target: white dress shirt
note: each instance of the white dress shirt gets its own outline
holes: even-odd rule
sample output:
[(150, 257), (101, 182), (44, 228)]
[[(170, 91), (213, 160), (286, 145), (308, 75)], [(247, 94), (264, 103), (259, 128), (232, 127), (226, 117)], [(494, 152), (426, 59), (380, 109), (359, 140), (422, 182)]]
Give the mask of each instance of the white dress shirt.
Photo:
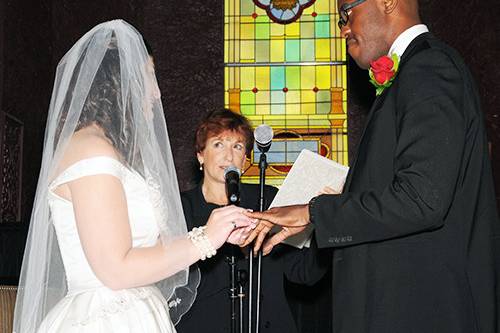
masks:
[(389, 56), (395, 53), (400, 57), (401, 57), (410, 43), (418, 36), (429, 31), (426, 25), (422, 24), (412, 26), (399, 35), (393, 43), (388, 53)]

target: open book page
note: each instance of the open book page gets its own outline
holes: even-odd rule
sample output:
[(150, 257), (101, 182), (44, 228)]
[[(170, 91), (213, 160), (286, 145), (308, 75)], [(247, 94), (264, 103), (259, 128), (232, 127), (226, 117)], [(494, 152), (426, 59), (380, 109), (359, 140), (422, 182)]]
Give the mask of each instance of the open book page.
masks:
[[(300, 204), (306, 204), (327, 186), (331, 188), (337, 193), (341, 193), (344, 185), (349, 168), (316, 153), (304, 149), (300, 153), (270, 206), (275, 207)], [(304, 246), (309, 247), (310, 240), (313, 229), (313, 225), (309, 225), (302, 233), (291, 237), (283, 242), (301, 249)]]

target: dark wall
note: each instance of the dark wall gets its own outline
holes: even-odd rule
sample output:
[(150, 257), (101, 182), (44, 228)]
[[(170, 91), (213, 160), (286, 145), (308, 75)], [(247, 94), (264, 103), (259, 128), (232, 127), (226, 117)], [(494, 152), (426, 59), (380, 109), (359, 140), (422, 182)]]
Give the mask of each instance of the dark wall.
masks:
[(46, 116), (51, 89), (52, 73), (52, 48), (50, 18), (51, 0), (40, 0), (38, 8), (34, 9), (31, 1), (9, 1), (4, 3), (4, 10), (5, 16), (3, 45), (4, 68), (3, 97), (2, 110), (12, 115), (25, 124), (25, 143), (23, 147), (22, 198), (22, 218), (25, 222), (29, 218), (41, 160), (42, 146)]
[(156, 58), (156, 73), (159, 81), (175, 162), (178, 173), (179, 185), (183, 191), (194, 185), (193, 181), (195, 153), (193, 149), (194, 137), (194, 129), (198, 121), (209, 112), (224, 105), (224, 73), (223, 69), (224, 49), (224, 1), (204, 1), (200, 0), (182, 1), (175, 1), (154, 0), (144, 3), (144, 33), (151, 40)]
[(463, 56), (478, 84), (487, 125), (496, 186), (497, 202), (500, 208), (500, 60), (500, 0), (445, 1), (421, 0), (421, 14), (423, 20), (434, 34), (458, 50)]

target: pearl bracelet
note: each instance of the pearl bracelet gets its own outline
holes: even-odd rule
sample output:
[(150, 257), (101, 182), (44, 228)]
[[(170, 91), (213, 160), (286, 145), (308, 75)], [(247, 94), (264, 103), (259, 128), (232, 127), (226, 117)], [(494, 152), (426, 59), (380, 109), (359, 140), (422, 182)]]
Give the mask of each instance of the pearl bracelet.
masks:
[(216, 254), (216, 249), (215, 249), (205, 233), (206, 225), (201, 227), (195, 227), (188, 233), (188, 237), (193, 243), (201, 253), (201, 260), (204, 260), (213, 256)]

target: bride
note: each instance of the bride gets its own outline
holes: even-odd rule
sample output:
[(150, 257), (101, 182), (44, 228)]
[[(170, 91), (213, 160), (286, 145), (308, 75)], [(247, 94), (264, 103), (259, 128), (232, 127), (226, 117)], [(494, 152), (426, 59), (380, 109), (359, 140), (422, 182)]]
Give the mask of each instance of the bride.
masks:
[(209, 259), (224, 242), (240, 243), (254, 225), (254, 221), (245, 216), (241, 208), (230, 206), (214, 210), (206, 226), (187, 232), (178, 190), (174, 165), (152, 60), (140, 34), (125, 21), (115, 20), (98, 25), (86, 34), (71, 48), (58, 65), (47, 122), (42, 163), (24, 258), (15, 312), (14, 333), (35, 332), (175, 332), (174, 325), (193, 303), (199, 279), (199, 271), (188, 267), (199, 260)]

